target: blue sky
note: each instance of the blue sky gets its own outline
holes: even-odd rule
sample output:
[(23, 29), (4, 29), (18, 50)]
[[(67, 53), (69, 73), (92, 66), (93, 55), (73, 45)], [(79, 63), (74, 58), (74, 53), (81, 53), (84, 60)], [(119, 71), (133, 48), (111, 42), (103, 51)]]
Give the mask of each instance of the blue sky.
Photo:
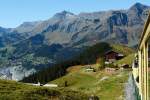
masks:
[(49, 18), (53, 16), (55, 13), (60, 12), (64, 10), (66, 10), (74, 13), (77, 14), (81, 12), (90, 12), (97, 11), (121, 9), (127, 9), (132, 5), (137, 2), (139, 2), (143, 4), (150, 5), (150, 0), (0, 0), (0, 26), (8, 28), (12, 28), (17, 26), (26, 21), (31, 21), (44, 20)]

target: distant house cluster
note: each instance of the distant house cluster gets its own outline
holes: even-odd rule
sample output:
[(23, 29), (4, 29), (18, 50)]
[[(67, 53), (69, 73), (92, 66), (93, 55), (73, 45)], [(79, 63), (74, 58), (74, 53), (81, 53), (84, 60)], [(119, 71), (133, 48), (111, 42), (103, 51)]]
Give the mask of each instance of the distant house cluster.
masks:
[(118, 69), (113, 68), (105, 68), (105, 72), (113, 73)]
[(116, 52), (116, 51), (111, 50), (107, 52), (106, 52), (104, 56), (105, 56), (105, 72), (112, 73), (116, 72), (118, 69), (119, 71), (118, 66), (119, 66), (121, 70), (127, 70), (125, 69), (129, 70), (130, 66), (127, 64), (115, 65), (114, 63), (118, 60), (120, 60), (125, 57), (125, 55), (121, 53)]
[(116, 61), (117, 60), (119, 60), (123, 58), (124, 57), (126, 57), (121, 53), (119, 53), (112, 50), (111, 50), (105, 53), (105, 64), (110, 64)]
[(93, 69), (91, 65), (87, 65), (89, 66), (86, 66), (86, 72), (94, 72), (95, 71), (94, 67)]

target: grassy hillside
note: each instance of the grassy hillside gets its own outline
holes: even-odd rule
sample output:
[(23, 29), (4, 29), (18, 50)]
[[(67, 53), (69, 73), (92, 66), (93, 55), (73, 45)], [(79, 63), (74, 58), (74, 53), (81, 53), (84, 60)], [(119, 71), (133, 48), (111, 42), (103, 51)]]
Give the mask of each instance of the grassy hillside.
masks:
[[(50, 83), (58, 84), (59, 87), (54, 89), (47, 88), (41, 87), (37, 87), (11, 81), (8, 81), (0, 80), (0, 100), (5, 100), (3, 99), (12, 100), (43, 100), (43, 99), (50, 100), (56, 100), (61, 99), (70, 100), (87, 100), (89, 96), (93, 95), (97, 96), (102, 100), (123, 100), (124, 92), (124, 86), (127, 81), (128, 77), (128, 71), (122, 72), (118, 71), (114, 73), (107, 73), (104, 71), (91, 72), (87, 72), (85, 66), (87, 65), (81, 66), (75, 66), (73, 65), (83, 64), (93, 64), (94, 68), (97, 66), (92, 63), (96, 62), (97, 58), (102, 57), (106, 51), (110, 50), (114, 50), (121, 53), (125, 54), (126, 56), (125, 58), (117, 62), (117, 64), (128, 62), (128, 63), (132, 60), (133, 54), (133, 50), (127, 47), (119, 45), (117, 46), (114, 45), (110, 45), (106, 43), (100, 43), (86, 49), (82, 54), (81, 52), (80, 56), (74, 59), (54, 66), (39, 72), (27, 78), (26, 77), (26, 82), (34, 82), (39, 81), (45, 83), (49, 82)], [(74, 67), (69, 67), (72, 66)], [(57, 80), (52, 80), (55, 79)]]
[(135, 51), (133, 49), (123, 45), (117, 44), (111, 44), (111, 47), (114, 51), (125, 54), (126, 56), (129, 55)]
[[(80, 91), (91, 95), (95, 95), (99, 97), (100, 99), (101, 100), (123, 100), (124, 92), (124, 86), (127, 81), (129, 72), (117, 72), (112, 74), (104, 72), (105, 71), (91, 72), (86, 72), (85, 67), (83, 66), (73, 66), (75, 67), (70, 67), (68, 70), (68, 74), (63, 77), (57, 79), (53, 81), (49, 82), (50, 83), (58, 84), (60, 88), (61, 87), (64, 87), (67, 89), (71, 89), (76, 91)], [(65, 87), (65, 82), (67, 82), (67, 86)]]
[[(35, 74), (31, 75), (30, 76), (23, 79), (22, 81), (25, 82), (30, 82), (34, 83), (38, 81), (40, 81), (42, 83), (46, 83), (53, 80), (66, 74), (66, 69), (71, 66), (78, 65), (95, 64), (99, 58), (103, 58), (105, 53), (106, 52), (110, 50), (112, 50), (116, 51), (120, 53), (122, 53), (127, 56), (132, 53), (133, 53), (133, 50), (131, 48), (121, 45), (111, 45), (107, 43), (98, 43), (90, 47), (86, 47), (88, 48), (83, 51), (85, 52), (83, 52), (76, 57), (70, 60), (63, 62), (59, 64), (54, 65), (53, 67), (49, 67), (46, 69), (40, 71)], [(128, 59), (126, 59), (121, 62), (123, 63), (127, 61), (132, 62)], [(52, 77), (49, 77), (50, 76)]]
[(69, 99), (74, 100), (87, 100), (88, 96), (80, 92), (70, 90), (61, 88), (57, 88), (53, 89), (36, 86), (28, 85), (25, 84), (12, 81), (0, 80), (0, 100), (71, 100)]
[(123, 45), (115, 44), (102, 43), (104, 42), (100, 43), (98, 43), (88, 48), (82, 53), (81, 53), (79, 57), (77, 57), (77, 58), (81, 64), (92, 64), (96, 63), (97, 58), (103, 57), (106, 52), (110, 50), (113, 50), (119, 53), (121, 53), (125, 55), (126, 56), (134, 52), (134, 51), (133, 49)]
[(135, 57), (135, 54), (133, 53), (120, 60), (115, 63), (116, 64), (118, 65), (127, 64), (131, 65)]

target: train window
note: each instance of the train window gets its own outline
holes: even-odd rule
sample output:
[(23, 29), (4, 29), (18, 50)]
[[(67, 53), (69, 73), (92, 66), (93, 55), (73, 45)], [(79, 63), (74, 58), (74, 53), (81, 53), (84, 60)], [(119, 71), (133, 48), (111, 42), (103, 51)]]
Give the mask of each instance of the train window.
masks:
[(134, 67), (136, 68), (140, 67), (138, 65), (138, 61), (136, 59), (134, 62)]
[(139, 76), (136, 77), (136, 82), (139, 83)]

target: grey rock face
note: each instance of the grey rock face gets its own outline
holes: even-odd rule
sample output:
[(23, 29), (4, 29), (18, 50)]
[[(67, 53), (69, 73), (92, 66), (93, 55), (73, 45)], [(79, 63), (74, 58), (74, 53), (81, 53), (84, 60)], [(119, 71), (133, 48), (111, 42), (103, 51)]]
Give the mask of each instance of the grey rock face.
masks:
[(0, 79), (14, 80), (18, 81), (25, 77), (26, 77), (36, 72), (37, 71), (33, 68), (31, 69), (27, 69), (21, 66), (16, 66), (12, 67), (2, 68), (0, 70)]
[[(81, 13), (78, 15), (76, 15), (70, 12), (64, 11), (61, 12), (56, 14), (51, 18), (47, 20), (43, 21), (31, 22), (26, 22), (22, 24), (16, 28), (11, 30), (9, 37), (13, 39), (19, 41), (23, 39), (27, 39), (38, 34), (43, 34), (45, 37), (45, 43), (48, 44), (58, 43), (60, 44), (73, 43), (73, 44), (77, 42), (81, 44), (84, 42), (91, 42), (94, 40), (114, 42), (114, 41), (111, 40), (115, 40), (117, 44), (118, 43), (125, 44), (129, 46), (133, 46), (137, 44), (137, 40), (139, 39), (139, 34), (141, 34), (144, 23), (147, 17), (146, 13), (147, 13), (150, 8), (149, 6), (146, 6), (139, 3), (137, 3), (133, 5), (133, 6), (126, 10), (106, 11), (90, 13)], [(131, 41), (134, 37), (135, 42)], [(8, 38), (6, 38), (5, 41), (8, 41)], [(135, 30), (139, 29), (139, 31)], [(8, 37), (7, 34), (6, 37)], [(17, 34), (16, 36), (14, 35)], [(82, 41), (81, 43), (79, 42)]]
[(32, 68), (33, 69), (28, 69), (28, 70), (25, 68), (21, 66), (14, 66), (16, 67), (11, 67), (10, 69), (10, 73), (12, 73), (12, 80), (14, 80), (18, 81), (25, 77), (26, 77), (36, 72), (36, 70)]

